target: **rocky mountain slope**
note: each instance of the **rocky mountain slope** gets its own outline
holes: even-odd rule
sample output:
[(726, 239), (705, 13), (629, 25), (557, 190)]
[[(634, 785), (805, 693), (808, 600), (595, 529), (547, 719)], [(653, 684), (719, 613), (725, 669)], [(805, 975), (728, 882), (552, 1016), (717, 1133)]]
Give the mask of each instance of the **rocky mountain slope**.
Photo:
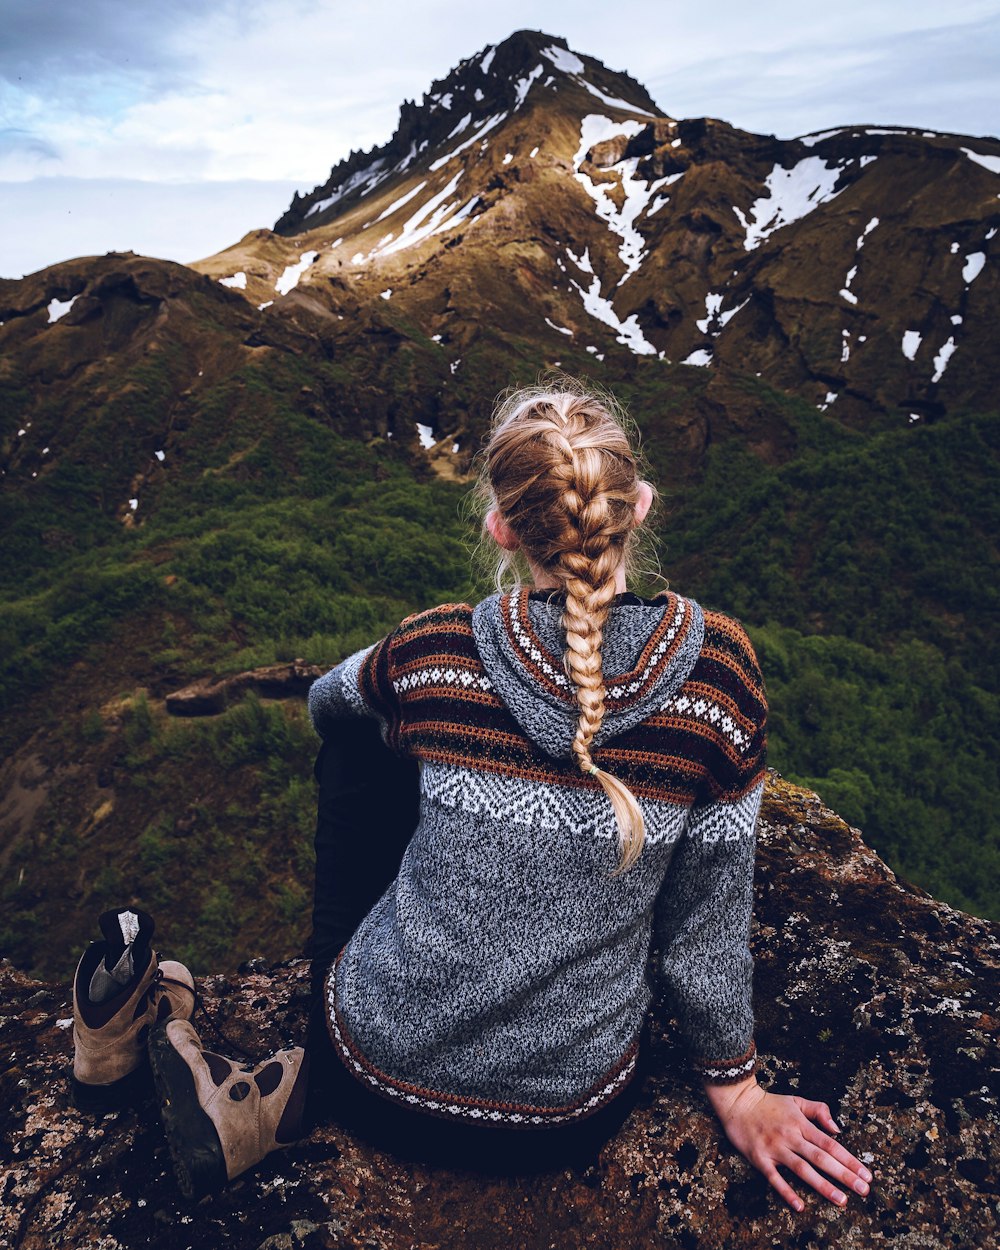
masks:
[[(94, 1122), (69, 1107), (64, 1077), (71, 1055), (69, 986), (32, 982), (3, 962), (0, 1044), (9, 1061), (2, 1075), (0, 1157), (5, 1174), (0, 1233), (14, 1250), (148, 1247), (152, 1250), (315, 1250), (364, 1246), (375, 1250), (580, 1247), (770, 1250), (774, 1245), (812, 1247), (884, 1246), (930, 1250), (977, 1250), (997, 1242), (998, 1115), (1000, 927), (954, 911), (895, 877), (852, 830), (816, 798), (771, 774), (764, 800), (752, 946), (761, 1084), (775, 1092), (824, 1100), (844, 1130), (839, 1139), (875, 1173), (870, 1193), (838, 1209), (788, 1173), (806, 1205), (795, 1215), (726, 1140), (703, 1094), (689, 1079), (672, 1019), (662, 1005), (654, 1009), (650, 1073), (624, 1126), (588, 1165), (508, 1178), (411, 1162), (331, 1125), (317, 1128), (305, 1142), (270, 1158), (221, 1195), (192, 1207), (180, 1198), (153, 1105)], [(255, 959), (231, 977), (207, 976), (198, 987), (226, 1036), (255, 1054), (302, 1041), (309, 968), (302, 959), (271, 966)], [(158, 915), (164, 941), (178, 939), (172, 916)], [(202, 1014), (197, 1025), (225, 1053)]]
[(420, 107), (406, 101), (391, 141), (341, 162), (326, 183), (296, 200), (271, 233), (257, 232), (196, 267), (238, 288), (277, 317), (292, 297), (341, 317), (381, 296), (441, 342), (454, 372), (481, 328), (495, 327), (601, 358), (616, 344), (641, 357), (761, 375), (851, 423), (922, 420), (950, 409), (993, 402), (990, 315), (997, 299), (1000, 144), (994, 139), (876, 126), (844, 127), (787, 140), (752, 134), (712, 118), (678, 120), (662, 114), (640, 84), (542, 33), (523, 31), (463, 62), (425, 94)]

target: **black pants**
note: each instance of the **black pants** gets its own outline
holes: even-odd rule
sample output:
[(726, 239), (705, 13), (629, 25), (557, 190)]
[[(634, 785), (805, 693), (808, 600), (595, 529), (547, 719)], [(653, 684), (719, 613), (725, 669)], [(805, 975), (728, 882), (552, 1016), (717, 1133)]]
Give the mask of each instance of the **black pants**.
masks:
[(622, 1093), (592, 1115), (568, 1124), (532, 1129), (449, 1122), (417, 1109), (396, 1104), (357, 1080), (341, 1061), (329, 1037), (321, 985), (328, 968), (369, 911), (393, 881), (419, 816), (419, 773), (416, 761), (401, 758), (386, 748), (374, 719), (345, 719), (325, 738), (314, 769), (319, 786), (316, 838), (316, 876), (311, 947), (313, 995), (306, 1048), (309, 1056), (308, 1116), (312, 1124), (332, 1119), (360, 1138), (412, 1160), (512, 1174), (593, 1162), (601, 1146), (617, 1131), (636, 1101), (644, 1073), (649, 1040), (644, 1032), (636, 1074)]

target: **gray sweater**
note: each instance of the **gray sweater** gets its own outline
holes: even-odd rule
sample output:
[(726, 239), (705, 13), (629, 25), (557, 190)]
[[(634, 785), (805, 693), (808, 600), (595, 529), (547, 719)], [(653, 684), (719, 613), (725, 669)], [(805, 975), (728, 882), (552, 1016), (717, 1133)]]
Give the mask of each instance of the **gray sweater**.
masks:
[[(345, 659), (310, 688), (309, 710), (319, 734), (331, 717), (374, 716), (389, 747), (420, 762), (421, 816), (396, 878), (341, 952), (325, 983), (331, 1038), (351, 1072), (380, 1093), (441, 1116), (533, 1127), (584, 1117), (615, 1096), (634, 1072), (641, 1027), (655, 991), (666, 996), (696, 1072), (708, 1083), (739, 1081), (756, 1069), (749, 934), (757, 821), (765, 771), (767, 702), (753, 648), (739, 623), (666, 590), (650, 600), (628, 593), (616, 596), (603, 637), (606, 716), (591, 751), (596, 762), (625, 782), (641, 803), (647, 835), (638, 864), (618, 878), (608, 876), (619, 860), (614, 812), (597, 779), (580, 773), (570, 750), (579, 715), (573, 689), (562, 665), (561, 595), (522, 588), (477, 604), (445, 604), (410, 616), (387, 637)], [(654, 932), (663, 956), (649, 959)]]

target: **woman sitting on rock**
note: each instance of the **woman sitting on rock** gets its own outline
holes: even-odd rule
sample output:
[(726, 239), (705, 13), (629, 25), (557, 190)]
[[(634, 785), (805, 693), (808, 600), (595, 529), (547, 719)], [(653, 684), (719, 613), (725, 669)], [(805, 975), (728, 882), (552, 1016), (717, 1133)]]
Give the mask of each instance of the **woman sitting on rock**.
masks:
[(803, 1202), (778, 1169), (784, 1166), (828, 1199), (846, 1201), (837, 1185), (865, 1194), (871, 1173), (830, 1134), (838, 1131), (826, 1103), (767, 1092), (758, 1085), (749, 945), (757, 821), (765, 777), (766, 702), (755, 651), (739, 622), (668, 589), (646, 598), (628, 590), (637, 539), (656, 492), (640, 475), (637, 445), (611, 399), (565, 380), (513, 392), (501, 403), (479, 461), (484, 540), (496, 544), (498, 590), (478, 604), (448, 603), (411, 615), (381, 641), (345, 659), (310, 688), (309, 712), (324, 742), (316, 768), (320, 786), (313, 948), (315, 1001), (306, 1045), (244, 1069), (205, 1049), (181, 1010), (152, 1030), (150, 1052), (179, 1180), (189, 1196), (217, 1189), (325, 1116), (387, 1148), (423, 1159), (517, 1171), (591, 1160), (634, 1105), (648, 1064), (648, 1013), (656, 990), (666, 997), (688, 1056), (730, 1141), (797, 1211)]

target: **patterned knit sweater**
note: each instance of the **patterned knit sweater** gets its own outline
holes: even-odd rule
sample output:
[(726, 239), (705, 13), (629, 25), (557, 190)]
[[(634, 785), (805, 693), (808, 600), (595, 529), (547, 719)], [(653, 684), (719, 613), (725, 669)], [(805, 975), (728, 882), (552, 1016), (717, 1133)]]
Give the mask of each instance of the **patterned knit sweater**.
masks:
[[(603, 637), (606, 716), (591, 748), (594, 760), (629, 786), (645, 815), (645, 844), (638, 864), (617, 878), (608, 876), (619, 860), (614, 812), (596, 777), (581, 774), (571, 751), (579, 710), (563, 664), (562, 593), (521, 588), (479, 602), (446, 604), (411, 615), (384, 639), (352, 655), (312, 685), (308, 707), (319, 734), (332, 717), (374, 716), (389, 747), (420, 762), (420, 818), (395, 880), (343, 948), (325, 980), (331, 1038), (351, 1072), (383, 1095), (443, 1117), (531, 1128), (585, 1117), (619, 1093), (634, 1072), (640, 1031), (655, 991), (665, 994), (696, 1072), (708, 1083), (734, 1082), (757, 1070), (749, 938), (757, 820), (765, 773), (766, 701), (756, 655), (740, 623), (667, 590), (647, 600), (627, 591), (614, 599)], [(650, 959), (654, 933), (663, 955)]]

